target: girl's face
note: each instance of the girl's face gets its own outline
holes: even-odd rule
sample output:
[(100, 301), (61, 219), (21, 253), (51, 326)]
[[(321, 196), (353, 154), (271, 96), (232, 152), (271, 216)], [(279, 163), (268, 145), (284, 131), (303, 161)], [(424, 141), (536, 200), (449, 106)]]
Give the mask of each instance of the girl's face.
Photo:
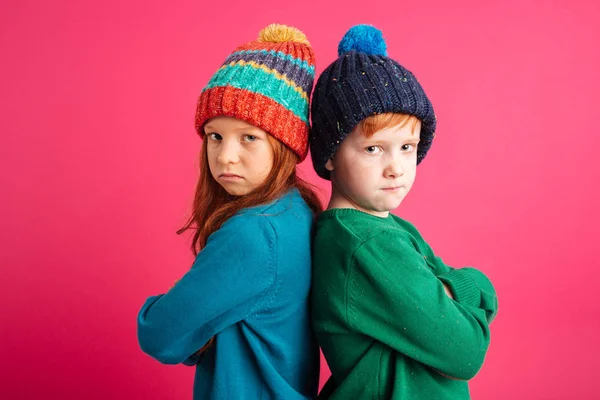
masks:
[(204, 125), (205, 139), (207, 143), (207, 152), (210, 171), (213, 177), (230, 195), (239, 196), (246, 195), (264, 183), (273, 166), (274, 151), (268, 140), (268, 133), (257, 127), (237, 118), (220, 116), (210, 120)]

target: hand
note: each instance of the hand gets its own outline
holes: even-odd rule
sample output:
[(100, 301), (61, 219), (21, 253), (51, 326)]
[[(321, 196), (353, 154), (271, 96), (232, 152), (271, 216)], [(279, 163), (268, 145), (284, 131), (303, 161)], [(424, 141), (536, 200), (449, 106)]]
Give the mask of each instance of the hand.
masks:
[(447, 287), (446, 283), (443, 283), (444, 289), (445, 292), (447, 296), (454, 300), (454, 297), (452, 292), (448, 286)]
[(175, 280), (175, 281), (172, 286), (168, 289), (170, 291), (177, 283), (178, 281), (179, 283), (179, 279)]
[(215, 338), (213, 337), (211, 337), (207, 343), (199, 350), (194, 354), (197, 356), (199, 356), (207, 350), (213, 345)]
[(439, 371), (435, 369), (433, 369), (434, 371), (443, 376), (449, 379), (453, 380), (457, 380), (461, 381), (463, 379), (460, 379), (446, 375)]

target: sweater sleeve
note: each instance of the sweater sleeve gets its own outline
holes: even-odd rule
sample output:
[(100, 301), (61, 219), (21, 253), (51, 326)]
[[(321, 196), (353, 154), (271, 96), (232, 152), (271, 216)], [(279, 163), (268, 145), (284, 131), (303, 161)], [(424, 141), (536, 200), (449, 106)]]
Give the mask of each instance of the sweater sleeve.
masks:
[[(347, 297), (346, 310), (348, 322), (354, 329), (381, 342), (399, 352), (449, 376), (464, 380), (472, 379), (482, 367), (489, 343), (490, 335), (485, 311), (472, 303), (462, 304), (449, 298), (444, 291), (443, 285), (413, 246), (392, 233), (383, 232), (363, 243), (355, 252), (347, 283)], [(466, 295), (473, 296), (478, 289), (474, 286), (464, 290)]]
[(430, 246), (419, 236), (425, 247), (425, 252), (428, 258), (428, 263), (436, 276), (450, 287), (456, 301), (462, 304), (470, 304), (485, 310), (488, 323), (492, 322), (497, 314), (498, 308), (498, 301), (495, 289), (488, 277), (482, 272), (477, 269), (471, 267), (465, 268), (454, 268), (445, 264), (440, 257), (436, 256)]
[(194, 362), (192, 355), (198, 350), (213, 336), (225, 328), (246, 318), (268, 303), (276, 276), (275, 232), (264, 216), (241, 214), (231, 218), (209, 237), (206, 245), (198, 254), (191, 268), (168, 293), (148, 298), (139, 313), (137, 321), (139, 343), (143, 351), (164, 364), (175, 364), (184, 362), (188, 365)]
[(462, 304), (470, 304), (485, 311), (488, 325), (494, 320), (498, 311), (498, 301), (495, 289), (487, 276), (479, 270), (469, 267), (457, 269), (450, 268), (448, 272), (439, 275), (438, 278), (449, 286), (454, 296), (456, 301)]

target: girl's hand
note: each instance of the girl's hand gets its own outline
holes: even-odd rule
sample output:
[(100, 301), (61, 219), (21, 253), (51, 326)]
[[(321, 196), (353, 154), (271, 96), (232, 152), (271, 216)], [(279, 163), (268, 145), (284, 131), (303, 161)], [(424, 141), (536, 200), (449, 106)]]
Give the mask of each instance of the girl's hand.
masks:
[(177, 283), (178, 281), (179, 283), (179, 279), (178, 279), (176, 280), (175, 280), (173, 284), (168, 290), (170, 291)]

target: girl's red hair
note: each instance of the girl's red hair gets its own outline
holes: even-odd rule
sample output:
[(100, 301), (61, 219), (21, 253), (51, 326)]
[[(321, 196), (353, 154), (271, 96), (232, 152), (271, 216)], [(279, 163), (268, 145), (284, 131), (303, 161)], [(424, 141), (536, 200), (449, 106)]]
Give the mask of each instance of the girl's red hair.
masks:
[(269, 203), (281, 197), (292, 188), (297, 188), (304, 199), (315, 215), (323, 210), (322, 205), (312, 186), (297, 176), (296, 167), (298, 156), (275, 138), (268, 134), (268, 139), (273, 149), (273, 167), (263, 184), (250, 193), (243, 196), (232, 196), (215, 180), (210, 172), (207, 154), (207, 141), (203, 140), (200, 159), (201, 172), (194, 199), (192, 215), (183, 227), (176, 233), (180, 234), (191, 229), (195, 231), (192, 242), (192, 250), (195, 256), (205, 246), (208, 236), (220, 228), (225, 221), (241, 210), (247, 208)]

